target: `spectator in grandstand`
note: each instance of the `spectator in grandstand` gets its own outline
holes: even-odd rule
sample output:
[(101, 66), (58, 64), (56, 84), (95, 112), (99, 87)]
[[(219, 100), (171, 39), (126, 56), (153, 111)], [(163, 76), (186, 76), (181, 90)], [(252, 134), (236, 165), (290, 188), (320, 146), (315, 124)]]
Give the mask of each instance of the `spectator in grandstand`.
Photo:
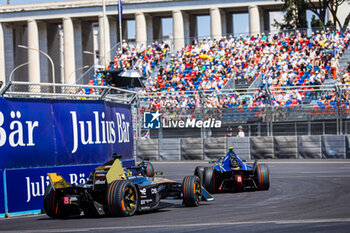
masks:
[(226, 137), (227, 136), (228, 137), (232, 137), (233, 135), (232, 128), (229, 126), (227, 129)]
[(237, 127), (238, 131), (237, 137), (245, 137), (245, 134), (243, 130), (243, 128), (241, 125)]
[(339, 65), (338, 60), (337, 61), (334, 57), (332, 58), (330, 64), (331, 62), (331, 69), (330, 67), (331, 77), (334, 79), (338, 78), (337, 77), (337, 69)]

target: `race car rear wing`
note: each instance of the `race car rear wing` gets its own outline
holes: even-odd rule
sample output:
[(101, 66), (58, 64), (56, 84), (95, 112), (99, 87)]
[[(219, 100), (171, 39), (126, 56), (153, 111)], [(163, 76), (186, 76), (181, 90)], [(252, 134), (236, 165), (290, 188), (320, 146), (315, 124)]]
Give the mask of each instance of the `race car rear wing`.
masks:
[(59, 189), (61, 189), (71, 187), (71, 184), (70, 184), (64, 180), (64, 178), (58, 173), (48, 173), (49, 178), (54, 190)]
[(109, 184), (116, 180), (126, 179), (126, 177), (123, 169), (122, 164), (120, 161), (119, 157), (116, 157), (112, 165), (106, 175), (107, 183)]

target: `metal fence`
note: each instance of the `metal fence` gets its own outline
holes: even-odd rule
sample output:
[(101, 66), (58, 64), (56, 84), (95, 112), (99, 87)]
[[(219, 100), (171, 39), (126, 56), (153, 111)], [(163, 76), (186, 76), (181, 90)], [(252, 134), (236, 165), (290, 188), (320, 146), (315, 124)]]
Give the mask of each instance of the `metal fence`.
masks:
[[(137, 98), (137, 92), (114, 87), (108, 86), (95, 86), (89, 85), (67, 84), (39, 83), (21, 82), (13, 81), (9, 81), (5, 86), (0, 89), (0, 96), (8, 98), (53, 98), (75, 100), (108, 100), (131, 105), (135, 106), (134, 103)], [(136, 125), (137, 120), (137, 113), (136, 108), (132, 108), (133, 118), (133, 124)], [(134, 135), (138, 135), (137, 131), (138, 127), (134, 127)]]
[(0, 91), (0, 96), (5, 97), (11, 97), (34, 98), (55, 98), (66, 99), (87, 100), (106, 99), (128, 104), (131, 104), (136, 98), (137, 92), (109, 86), (96, 86), (88, 85), (66, 84), (40, 83), (31, 83), (27, 82), (9, 81)]
[(248, 137), (240, 138), (232, 137), (210, 138), (205, 139), (199, 138), (163, 139), (140, 139), (136, 140), (136, 159), (140, 160), (144, 159), (159, 160), (213, 160), (226, 155), (228, 147), (233, 147), (237, 155), (244, 159), (250, 160), (257, 159), (343, 159), (350, 158), (349, 136), (337, 136), (333, 135), (329, 136), (324, 136), (318, 135), (316, 136), (285, 136), (263, 137)]
[[(228, 127), (235, 129), (238, 125), (242, 125), (247, 136), (305, 135), (345, 134), (349, 132), (350, 106), (350, 85), (314, 85), (299, 87), (272, 87), (260, 89), (236, 90), (206, 91), (144, 94), (138, 95), (137, 109), (139, 118), (137, 124), (139, 134), (138, 137), (149, 134), (152, 138), (181, 137), (216, 137), (225, 136)], [(160, 129), (145, 129), (143, 123), (143, 113), (159, 111), (162, 115), (162, 122), (175, 121), (186, 121), (190, 119), (202, 120), (213, 119), (219, 120), (223, 123), (221, 128), (203, 127), (199, 129), (187, 129), (172, 125), (162, 125)], [(225, 102), (233, 99), (236, 104), (229, 107)], [(289, 99), (282, 104), (277, 104), (277, 99)], [(219, 103), (219, 105), (212, 106), (212, 103)]]
[[(61, 98), (82, 100), (105, 99), (132, 105), (134, 132), (135, 138), (140, 138), (145, 135), (154, 138), (175, 138), (194, 137), (205, 138), (226, 136), (228, 127), (233, 128), (233, 135), (237, 134), (236, 127), (242, 125), (246, 136), (326, 135), (331, 134), (338, 135), (350, 133), (350, 85), (331, 85), (271, 88), (242, 90), (238, 89), (233, 90), (209, 91), (153, 93), (144, 94), (108, 86), (98, 86), (40, 83), (16, 82), (9, 82), (0, 90), (0, 95), (4, 97), (47, 98)], [(217, 128), (211, 126), (207, 127), (193, 128), (188, 129), (173, 125), (161, 125), (161, 129), (145, 129), (144, 124), (144, 113), (159, 111), (165, 122), (174, 121), (200, 120), (204, 121), (210, 119), (221, 121), (221, 127)], [(280, 98), (294, 99), (299, 95), (303, 97), (297, 102), (293, 102), (277, 105), (275, 101)], [(235, 102), (234, 106), (226, 105), (225, 101), (232, 101), (233, 98)], [(211, 103), (221, 103), (215, 106)]]

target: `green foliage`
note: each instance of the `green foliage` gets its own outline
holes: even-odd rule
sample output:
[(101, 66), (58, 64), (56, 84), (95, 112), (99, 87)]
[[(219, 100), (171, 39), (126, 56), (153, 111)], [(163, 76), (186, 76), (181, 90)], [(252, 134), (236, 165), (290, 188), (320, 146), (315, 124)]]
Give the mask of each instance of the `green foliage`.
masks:
[(320, 19), (316, 19), (315, 15), (313, 15), (311, 21), (311, 27), (314, 28), (318, 28), (323, 27), (325, 26), (321, 20)]
[(328, 20), (325, 26), (328, 27), (334, 26), (334, 23), (330, 20)]
[[(317, 0), (319, 1), (311, 0), (282, 0), (284, 4), (281, 10), (285, 12), (284, 22), (277, 22), (276, 20), (274, 25), (280, 27), (281, 29), (288, 28), (307, 28), (306, 15), (306, 9), (311, 11), (318, 17), (313, 17), (311, 24), (312, 27), (316, 27), (333, 26), (337, 25), (344, 30), (349, 25), (350, 21), (350, 13), (349, 13), (342, 24), (337, 16), (337, 12), (339, 7), (348, 7), (344, 4), (347, 0)], [(333, 19), (332, 21), (327, 21), (326, 15), (327, 11), (332, 15)]]
[(306, 14), (307, 4), (306, 6), (305, 0), (283, 0), (284, 4), (281, 10), (285, 13), (283, 22), (278, 22), (274, 19), (274, 26), (278, 27), (281, 29), (305, 28), (307, 27)]

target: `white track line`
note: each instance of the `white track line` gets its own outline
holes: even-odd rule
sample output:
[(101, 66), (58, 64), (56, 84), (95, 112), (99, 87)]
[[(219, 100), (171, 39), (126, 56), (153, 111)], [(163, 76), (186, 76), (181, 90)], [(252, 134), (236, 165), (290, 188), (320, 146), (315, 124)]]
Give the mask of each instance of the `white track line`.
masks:
[[(271, 176), (271, 179), (279, 179), (296, 178), (310, 178), (310, 176), (306, 176), (295, 174), (297, 175), (289, 176)], [(323, 175), (318, 175), (314, 176), (311, 177), (315, 178), (350, 178), (350, 175), (327, 175), (329, 176)]]
[(46, 233), (44, 232), (86, 232), (90, 231), (92, 232), (96, 231), (109, 230), (132, 230), (145, 229), (162, 228), (166, 229), (179, 228), (196, 227), (219, 226), (217, 227), (224, 226), (251, 225), (270, 224), (280, 224), (278, 225), (287, 224), (306, 224), (329, 223), (333, 223), (350, 222), (350, 218), (333, 218), (329, 219), (315, 219), (293, 220), (282, 220), (260, 221), (254, 221), (232, 222), (223, 222), (201, 223), (187, 224), (165, 225), (151, 225), (129, 226), (122, 226), (104, 227), (82, 228), (76, 229), (72, 228), (68, 229), (56, 229), (34, 230), (8, 231), (9, 232), (21, 232), (25, 233), (40, 232)]

